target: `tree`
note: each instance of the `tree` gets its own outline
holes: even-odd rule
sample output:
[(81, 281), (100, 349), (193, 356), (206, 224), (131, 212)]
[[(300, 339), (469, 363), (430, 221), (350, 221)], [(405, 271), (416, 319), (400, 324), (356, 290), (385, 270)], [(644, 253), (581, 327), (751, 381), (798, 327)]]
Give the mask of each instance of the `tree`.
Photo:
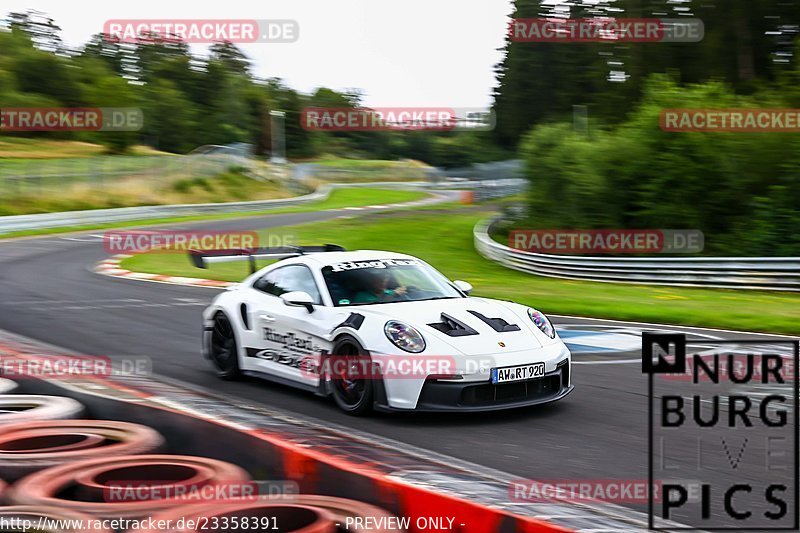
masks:
[(690, 0), (679, 2), (668, 0), (578, 0), (574, 2), (548, 2), (540, 0), (515, 0), (512, 18), (558, 17), (563, 18), (697, 18), (704, 24), (704, 37), (700, 42), (557, 43), (529, 43), (506, 40), (503, 59), (496, 67), (497, 85), (494, 94), (494, 107), (499, 125), (494, 137), (502, 146), (513, 147), (523, 133), (533, 125), (552, 120), (569, 119), (574, 105), (588, 105), (590, 115), (609, 123), (621, 123), (641, 97), (646, 79), (653, 73), (669, 73), (682, 83), (698, 83), (718, 79), (728, 82), (741, 94), (754, 93), (764, 81), (771, 82), (793, 61), (791, 40), (797, 35), (797, 27), (800, 22), (800, 4), (778, 0), (731, 0), (723, 4)]
[(55, 24), (53, 19), (38, 11), (34, 10), (29, 10), (23, 13), (19, 12), (11, 12), (8, 17), (12, 31), (21, 31), (28, 35), (36, 47), (46, 52), (57, 54), (61, 54), (65, 51), (62, 40), (60, 36), (61, 28)]
[(32, 48), (22, 52), (13, 62), (13, 68), (19, 90), (24, 92), (40, 94), (50, 97), (66, 106), (79, 107), (87, 103), (77, 79), (77, 74), (67, 58)]
[(250, 69), (250, 62), (246, 55), (237, 47), (231, 42), (225, 41), (225, 42), (213, 44), (210, 48), (210, 57), (209, 62), (218, 62), (222, 65), (230, 72), (237, 75), (248, 76)]
[(125, 76), (130, 74), (130, 67), (131, 61), (127, 61), (131, 48), (124, 46), (117, 41), (112, 40), (103, 34), (95, 34), (83, 48), (79, 57), (85, 57), (92, 58), (104, 61), (113, 72), (118, 76)]
[(143, 102), (145, 120), (144, 133), (155, 140), (156, 147), (163, 150), (184, 153), (205, 142), (196, 135), (197, 119), (197, 112), (194, 106), (178, 88), (173, 81), (161, 79), (155, 79), (146, 86)]
[[(115, 74), (108, 63), (101, 58), (83, 54), (74, 61), (78, 74), (78, 80), (81, 85), (83, 95), (88, 105), (92, 107), (109, 108), (123, 108), (140, 107), (139, 96), (135, 91), (139, 88), (130, 84), (127, 80)], [(88, 134), (85, 139), (103, 144), (111, 153), (122, 153), (135, 144), (139, 138), (139, 133), (135, 131), (102, 131)]]

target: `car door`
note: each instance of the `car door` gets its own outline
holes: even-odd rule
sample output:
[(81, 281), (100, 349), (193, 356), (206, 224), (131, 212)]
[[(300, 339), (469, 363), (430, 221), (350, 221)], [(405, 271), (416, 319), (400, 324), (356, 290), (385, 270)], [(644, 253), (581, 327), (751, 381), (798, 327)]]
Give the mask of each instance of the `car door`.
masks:
[[(322, 297), (311, 270), (307, 265), (293, 264), (274, 269), (253, 284), (257, 304), (255, 308), (256, 342), (255, 350), (250, 350), (248, 356), (253, 358), (250, 362), (269, 374), (308, 386), (317, 387), (319, 380), (312, 367), (320, 355), (330, 352), (329, 334), (334, 325), (331, 310), (323, 305)], [(313, 313), (301, 306), (287, 306), (279, 296), (285, 293), (298, 291), (308, 293), (315, 303)]]
[(263, 275), (249, 287), (241, 288), (238, 292), (241, 296), (239, 310), (242, 326), (239, 335), (241, 346), (241, 352), (243, 357), (240, 361), (241, 370), (267, 372), (272, 373), (271, 365), (265, 364), (267, 359), (278, 355), (274, 351), (275, 347), (264, 342), (263, 324), (267, 321), (266, 317), (274, 316), (274, 309), (283, 304), (282, 300), (278, 297), (275, 287), (279, 272), (272, 270)]

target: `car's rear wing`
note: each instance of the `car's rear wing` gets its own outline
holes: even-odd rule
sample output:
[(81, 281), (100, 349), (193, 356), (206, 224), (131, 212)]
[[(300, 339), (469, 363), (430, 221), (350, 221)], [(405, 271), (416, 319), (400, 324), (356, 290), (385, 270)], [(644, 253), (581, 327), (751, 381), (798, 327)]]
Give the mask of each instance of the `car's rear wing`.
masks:
[(226, 262), (249, 261), (252, 273), (257, 270), (256, 261), (260, 259), (280, 259), (314, 253), (346, 251), (343, 247), (333, 244), (326, 244), (319, 246), (293, 246), (258, 248), (242, 249), (198, 250), (189, 250), (189, 258), (195, 267), (206, 269), (208, 264)]

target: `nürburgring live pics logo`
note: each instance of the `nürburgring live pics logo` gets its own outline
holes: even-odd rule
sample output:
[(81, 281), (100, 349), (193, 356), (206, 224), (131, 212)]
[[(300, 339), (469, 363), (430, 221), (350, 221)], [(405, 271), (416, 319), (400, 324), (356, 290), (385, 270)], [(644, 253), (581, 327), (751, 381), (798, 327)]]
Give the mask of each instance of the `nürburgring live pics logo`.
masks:
[[(648, 379), (648, 468), (650, 498), (648, 504), (649, 529), (661, 531), (705, 530), (710, 531), (759, 531), (798, 530), (800, 523), (798, 500), (798, 365), (800, 342), (795, 340), (715, 340), (711, 349), (706, 342), (688, 341), (683, 334), (646, 333), (642, 334), (642, 368)], [(662, 498), (657, 508), (652, 496), (655, 483), (660, 483)]]

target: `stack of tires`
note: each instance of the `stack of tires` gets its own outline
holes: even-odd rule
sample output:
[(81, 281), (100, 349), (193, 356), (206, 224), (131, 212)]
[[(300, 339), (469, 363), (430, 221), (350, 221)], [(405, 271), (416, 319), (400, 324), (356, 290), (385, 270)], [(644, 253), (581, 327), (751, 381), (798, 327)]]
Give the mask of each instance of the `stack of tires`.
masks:
[[(4, 532), (23, 531), (22, 523), (35, 524), (39, 533), (71, 532), (64, 524), (99, 524), (104, 519), (142, 520), (153, 517), (152, 523), (169, 520), (174, 532), (222, 529), (222, 524), (239, 524), (239, 529), (322, 533), (344, 531), (349, 517), (390, 517), (385, 510), (358, 502), (339, 498), (310, 495), (271, 497), (261, 496), (196, 503), (159, 495), (187, 494), (191, 489), (212, 488), (251, 482), (250, 474), (237, 465), (209, 458), (168, 454), (168, 444), (156, 430), (142, 425), (117, 421), (84, 419), (86, 410), (78, 401), (64, 397), (9, 394), (17, 387), (12, 381), (0, 378), (0, 499), (6, 506), (0, 508), (0, 528)], [(123, 487), (141, 488), (135, 498), (113, 497), (113, 491)], [(134, 533), (157, 533), (148, 529), (134, 529)], [(98, 533), (112, 533), (104, 529), (94, 529)], [(371, 527), (370, 531), (398, 531), (393, 529), (377, 530)], [(390, 519), (377, 522), (391, 524)]]

